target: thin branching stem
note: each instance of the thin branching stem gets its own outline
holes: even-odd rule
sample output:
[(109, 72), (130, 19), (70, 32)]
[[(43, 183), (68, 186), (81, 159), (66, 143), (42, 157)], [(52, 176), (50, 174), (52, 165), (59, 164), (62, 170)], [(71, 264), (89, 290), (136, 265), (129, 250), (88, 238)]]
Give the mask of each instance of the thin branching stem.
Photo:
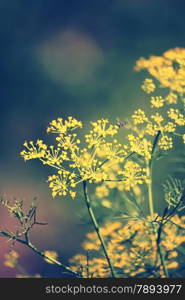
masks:
[(94, 212), (91, 205), (87, 189), (87, 182), (85, 181), (83, 181), (83, 188), (85, 201), (88, 211), (89, 214), (93, 225), (98, 237), (105, 256), (111, 273), (112, 278), (115, 278), (115, 274), (113, 266), (110, 258), (108, 254), (106, 246), (103, 238), (100, 232), (99, 226), (96, 219)]
[(68, 267), (66, 266), (62, 263), (57, 260), (53, 259), (53, 258), (46, 255), (45, 254), (45, 253), (31, 243), (28, 237), (28, 235), (25, 236), (25, 239), (22, 239), (9, 233), (4, 231), (0, 231), (0, 235), (4, 237), (8, 238), (14, 241), (16, 241), (26, 246), (36, 253), (42, 257), (46, 260), (47, 260), (56, 265), (62, 268), (66, 273), (70, 274), (75, 277), (81, 277), (79, 274), (73, 271)]
[[(46, 260), (62, 268), (64, 272), (72, 275), (70, 276), (77, 277), (81, 277), (80, 274), (76, 273), (59, 261), (48, 256), (42, 251), (40, 249), (33, 245), (30, 239), (30, 232), (35, 225), (45, 225), (48, 223), (38, 222), (37, 220), (36, 213), (36, 209), (37, 207), (35, 205), (31, 207), (27, 214), (23, 212), (22, 207), (19, 205), (21, 209), (20, 211), (14, 211), (14, 215), (20, 224), (22, 231), (15, 234), (8, 231), (4, 231), (0, 230), (0, 236), (8, 238), (14, 242), (18, 242), (26, 246)], [(3, 199), (1, 199), (1, 201), (4, 205), (6, 207), (10, 210), (12, 211), (12, 206), (10, 206), (8, 201), (3, 201)]]

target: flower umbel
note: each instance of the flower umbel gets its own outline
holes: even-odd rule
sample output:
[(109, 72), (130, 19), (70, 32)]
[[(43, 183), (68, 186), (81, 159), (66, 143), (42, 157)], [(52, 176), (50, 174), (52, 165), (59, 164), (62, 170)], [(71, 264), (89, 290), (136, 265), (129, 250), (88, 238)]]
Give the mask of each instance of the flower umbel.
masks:
[[(90, 129), (84, 135), (82, 122), (70, 116), (66, 119), (58, 118), (50, 122), (47, 132), (54, 135), (54, 145), (48, 145), (42, 140), (24, 142), (24, 150), (19, 154), (27, 161), (36, 159), (49, 168), (48, 182), (53, 198), (57, 196), (76, 198), (79, 194), (81, 199), (80, 187), (83, 188), (83, 196), (94, 232), (89, 232), (82, 244), (82, 254), (76, 254), (70, 261), (73, 271), (67, 267), (64, 268), (74, 275), (79, 274), (86, 278), (97, 277), (170, 277), (173, 271), (180, 266), (180, 258), (179, 251), (185, 241), (185, 218), (182, 214), (183, 208), (184, 183), (179, 179), (166, 180), (164, 186), (164, 192), (158, 200), (158, 191), (153, 192), (155, 181), (153, 177), (157, 169), (154, 164), (165, 157), (172, 148), (171, 155), (176, 152), (177, 140), (182, 147), (185, 142), (185, 135), (184, 131), (185, 121), (185, 48), (175, 48), (165, 52), (160, 56), (152, 56), (147, 59), (141, 58), (137, 61), (135, 69), (139, 71), (143, 69), (148, 71), (149, 75), (144, 81), (141, 88), (147, 95), (148, 99), (144, 107), (135, 108), (133, 113), (128, 120), (115, 124), (104, 118), (90, 122)], [(40, 251), (29, 242), (28, 232), (36, 223), (36, 206), (31, 207), (29, 212), (30, 218), (22, 211), (22, 202), (16, 201), (13, 206), (8, 202), (2, 202), (8, 209), (11, 215), (18, 219), (23, 230), (13, 235), (7, 232), (0, 232), (4, 236), (19, 241), (41, 255), (47, 262), (62, 266), (64, 265), (57, 260), (57, 253), (53, 251)], [(16, 252), (11, 256), (7, 257), (7, 265), (11, 267), (16, 264)], [(160, 207), (162, 199), (166, 205), (162, 212)], [(100, 218), (95, 217), (97, 211)], [(25, 240), (20, 239), (24, 236)]]

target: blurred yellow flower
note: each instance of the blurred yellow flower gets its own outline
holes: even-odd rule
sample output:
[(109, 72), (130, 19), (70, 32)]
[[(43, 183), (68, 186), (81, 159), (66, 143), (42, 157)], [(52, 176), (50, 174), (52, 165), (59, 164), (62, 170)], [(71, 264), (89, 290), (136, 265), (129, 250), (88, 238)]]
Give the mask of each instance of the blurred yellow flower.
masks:
[(15, 268), (18, 262), (18, 260), (19, 256), (20, 256), (18, 252), (14, 250), (11, 251), (7, 254), (5, 254), (5, 258), (4, 265), (7, 267), (11, 268)]
[[(148, 217), (147, 220), (134, 220), (130, 219), (125, 226), (120, 222), (106, 223), (103, 227), (99, 228), (107, 246), (107, 251), (112, 261), (114, 267), (117, 273), (117, 277), (121, 277), (136, 276), (141, 273), (146, 274), (157, 263), (155, 273), (158, 272), (158, 276), (163, 277), (163, 272), (160, 266), (160, 261), (155, 259), (158, 257), (157, 235), (157, 231), (154, 231), (154, 224), (150, 221), (152, 217)], [(180, 218), (177, 215), (171, 218), (172, 223), (169, 222), (164, 225), (164, 230), (161, 236), (161, 246), (162, 244), (164, 254), (168, 257), (166, 261), (166, 265), (168, 269), (177, 268), (178, 264), (176, 260), (178, 256), (177, 248), (185, 241), (185, 231), (178, 228), (174, 223), (178, 224), (183, 227), (185, 226), (184, 222), (184, 218)], [(101, 256), (99, 240), (94, 232), (88, 233), (85, 242), (83, 242), (82, 247), (86, 250), (91, 250), (88, 256), (89, 275), (93, 277), (110, 277), (110, 272), (105, 259), (99, 257)], [(69, 260), (74, 271), (79, 270), (79, 266), (82, 266), (82, 273), (84, 277), (86, 277), (87, 259), (86, 255), (78, 254)]]
[(55, 263), (51, 261), (53, 260), (53, 261), (57, 260), (58, 256), (57, 252), (52, 250), (46, 250), (45, 249), (44, 254), (46, 257), (44, 259), (47, 263), (51, 264)]
[(149, 94), (155, 91), (156, 87), (152, 79), (148, 78), (146, 78), (143, 83), (141, 87), (145, 92)]

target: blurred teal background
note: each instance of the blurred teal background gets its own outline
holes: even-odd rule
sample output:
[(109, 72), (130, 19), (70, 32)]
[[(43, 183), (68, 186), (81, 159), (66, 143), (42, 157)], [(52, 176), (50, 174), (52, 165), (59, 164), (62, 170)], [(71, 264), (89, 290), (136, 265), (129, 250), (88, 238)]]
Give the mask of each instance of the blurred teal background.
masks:
[[(77, 226), (77, 217), (78, 206), (70, 201), (58, 200), (52, 201), (46, 181), (47, 175), (47, 170), (35, 162), (25, 164), (19, 155), (24, 140), (47, 139), (45, 132), (48, 122), (60, 116), (64, 117), (71, 115), (85, 122), (103, 117), (107, 117), (115, 121), (116, 117), (125, 120), (136, 107), (144, 107), (146, 98), (139, 87), (146, 74), (136, 74), (133, 70), (135, 62), (140, 56), (159, 55), (169, 48), (185, 46), (185, 20), (184, 16), (185, 6), (185, 1), (155, 0), (73, 0), (34, 0), (30, 1), (20, 0), (13, 1), (7, 0), (0, 0), (0, 99), (1, 103), (0, 116), (1, 139), (0, 154), (0, 194), (9, 197), (23, 197), (29, 202), (34, 196), (38, 196), (40, 205), (39, 210), (40, 218), (50, 224), (46, 227), (36, 229), (33, 233), (33, 242), (44, 249), (55, 249), (59, 251), (61, 258), (65, 261), (79, 249), (86, 227), (81, 225)], [(31, 274), (41, 273), (45, 276), (60, 276), (57, 270), (53, 267), (43, 263), (40, 258), (21, 247), (23, 264)], [(10, 277), (15, 275), (16, 271), (3, 267), (3, 255), (11, 246), (0, 239), (1, 260), (0, 265), (0, 277)], [(0, 223), (1, 228), (8, 228), (11, 223), (2, 209)]]

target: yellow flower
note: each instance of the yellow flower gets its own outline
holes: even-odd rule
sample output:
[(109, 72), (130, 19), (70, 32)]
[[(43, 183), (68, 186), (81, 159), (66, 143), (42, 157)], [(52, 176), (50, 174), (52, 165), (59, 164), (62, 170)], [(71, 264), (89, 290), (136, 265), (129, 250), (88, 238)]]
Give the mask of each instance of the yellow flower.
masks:
[(163, 135), (160, 139), (158, 143), (159, 147), (164, 150), (167, 150), (172, 148), (173, 146), (173, 142), (172, 138), (166, 135)]
[(129, 134), (127, 137), (129, 141), (129, 146), (131, 154), (133, 152), (137, 153), (142, 156), (148, 159), (150, 159), (151, 155), (152, 146), (151, 141), (148, 140), (148, 139), (141, 137), (143, 136), (139, 137), (139, 136), (137, 137), (132, 134)]
[[(163, 56), (159, 57), (160, 56), (152, 56), (148, 59), (140, 58), (136, 63), (135, 69), (136, 71), (140, 71), (142, 69), (147, 69), (150, 75), (151, 75), (157, 80), (158, 80), (162, 87), (168, 88), (169, 89), (173, 92), (175, 91), (179, 93), (184, 93), (185, 91), (185, 52), (184, 48), (174, 48), (176, 49), (171, 49), (163, 53)], [(174, 68), (174, 64), (175, 62), (175, 66)]]
[(41, 159), (45, 157), (46, 153), (47, 146), (44, 144), (42, 140), (37, 140), (36, 144), (34, 145), (33, 141), (31, 141), (28, 143), (25, 141), (23, 145), (25, 146), (26, 150), (21, 151), (20, 155), (24, 158), (25, 161), (28, 160), (39, 158)]
[(179, 266), (178, 262), (174, 261), (172, 262), (168, 264), (167, 263), (167, 268), (170, 269), (174, 269), (178, 267)]
[(7, 267), (11, 268), (15, 268), (17, 265), (19, 256), (21, 256), (15, 251), (13, 250), (7, 254), (5, 254), (5, 258), (4, 265)]
[(164, 99), (160, 96), (155, 96), (157, 97), (151, 97), (151, 107), (159, 108), (163, 107), (164, 103)]
[(155, 91), (156, 87), (152, 79), (146, 78), (143, 83), (141, 87), (147, 94), (149, 94)]
[(143, 110), (139, 109), (137, 110), (136, 110), (132, 116), (133, 120), (134, 120), (134, 124), (137, 125), (137, 124), (141, 124), (147, 121), (149, 119), (145, 116), (145, 112)]
[(167, 104), (176, 104), (177, 102), (177, 95), (174, 93), (170, 92), (166, 97), (165, 100)]
[(184, 145), (185, 143), (185, 134), (182, 135), (183, 141)]
[(168, 50), (164, 52), (164, 57), (165, 57), (170, 60), (175, 61), (173, 60), (179, 61), (177, 60), (184, 58), (185, 60), (185, 49), (176, 47), (176, 48)]
[[(58, 196), (70, 196), (75, 199), (77, 185), (81, 184), (84, 180), (90, 183), (103, 183), (105, 187), (99, 186), (96, 190), (96, 195), (100, 198), (108, 197), (109, 189), (129, 190), (137, 184), (141, 184), (148, 183), (144, 167), (145, 162), (151, 159), (153, 144), (157, 136), (159, 137), (157, 141), (158, 146), (163, 150), (167, 150), (173, 148), (173, 135), (180, 136), (185, 140), (183, 133), (178, 133), (178, 126), (185, 126), (185, 117), (181, 110), (175, 107), (170, 107), (166, 105), (176, 105), (179, 99), (183, 102), (185, 89), (185, 50), (180, 48), (176, 48), (165, 52), (162, 56), (152, 56), (148, 59), (142, 58), (137, 61), (135, 69), (137, 70), (146, 69), (152, 77), (158, 81), (160, 88), (168, 89), (167, 96), (155, 96), (151, 97), (151, 113), (146, 112), (140, 108), (135, 111), (126, 125), (125, 130), (131, 130), (126, 137), (127, 142), (126, 144), (121, 136), (115, 137), (120, 131), (120, 126), (112, 124), (106, 119), (101, 119), (91, 123), (91, 129), (84, 136), (84, 141), (81, 140), (75, 130), (82, 128), (82, 122), (77, 120), (71, 116), (66, 119), (58, 118), (50, 122), (47, 132), (56, 134), (55, 141), (57, 147), (47, 145), (41, 140), (37, 140), (36, 143), (30, 142), (24, 142), (25, 149), (21, 152), (21, 156), (26, 160), (37, 159), (43, 164), (55, 169), (55, 173), (48, 177), (49, 186), (53, 197)], [(141, 87), (148, 93), (153, 92), (156, 87), (151, 77), (146, 79)], [(133, 170), (129, 171), (127, 163), (125, 165), (125, 160), (134, 154), (133, 165)], [(160, 115), (155, 109), (162, 108)], [(119, 182), (121, 174), (124, 180)]]
[[(145, 220), (134, 220), (132, 219), (128, 220), (127, 224), (123, 224), (120, 222), (106, 223), (100, 230), (106, 244), (108, 253), (118, 277), (124, 277), (124, 275), (137, 277), (138, 274), (143, 273), (147, 274), (149, 269), (155, 265), (160, 270), (155, 275), (159, 277), (163, 276), (163, 271), (161, 267), (160, 261), (156, 261), (156, 257), (158, 257), (158, 249), (156, 241), (157, 239), (157, 233), (154, 233), (154, 223), (150, 222), (157, 216), (149, 217)], [(177, 229), (177, 226), (169, 222), (164, 225), (161, 235), (161, 244), (166, 260), (167, 269), (177, 268), (178, 264), (176, 260), (178, 256), (177, 247), (182, 244), (185, 238), (185, 231)], [(110, 272), (105, 259), (101, 257), (100, 252), (101, 247), (95, 231), (87, 234), (86, 239), (82, 246), (84, 250), (91, 249), (94, 253), (89, 252), (88, 261), (88, 272), (90, 277), (97, 277), (101, 278), (110, 277)], [(86, 255), (76, 254), (70, 261), (73, 269), (77, 271), (81, 265), (84, 277), (87, 277), (87, 259)], [(184, 222), (183, 217), (174, 216), (170, 219), (181, 226)]]
[(176, 124), (175, 124), (172, 122), (168, 122), (167, 124), (163, 126), (163, 131), (166, 132), (172, 133), (175, 132), (176, 128)]
[(73, 198), (77, 197), (76, 196), (76, 192), (74, 191), (69, 191), (70, 196)]
[[(47, 256), (43, 259), (48, 263), (51, 264), (54, 264), (54, 261), (56, 261), (58, 257), (58, 255), (56, 251), (49, 250), (45, 250), (44, 253), (44, 255)], [(53, 263), (52, 261), (53, 259)]]
[(96, 187), (96, 196), (99, 198), (104, 198), (108, 196), (109, 195), (109, 191), (107, 187), (105, 185), (101, 185), (101, 186)]
[(185, 119), (184, 115), (180, 113), (178, 109), (170, 108), (167, 113), (168, 113), (169, 119), (170, 117), (173, 121), (174, 120), (175, 123), (180, 126), (184, 126), (185, 124)]
[[(97, 140), (100, 139), (104, 138), (107, 136), (114, 136), (118, 131), (118, 127), (119, 126), (110, 124), (108, 120), (106, 119), (101, 119), (95, 122), (91, 122), (93, 129), (91, 130), (89, 135), (86, 135), (86, 142), (90, 144), (89, 145), (91, 148)], [(94, 143), (93, 141), (94, 139)]]
[(16, 278), (41, 278), (42, 276), (40, 274), (36, 273), (35, 275), (31, 276), (27, 275), (19, 274), (16, 275)]
[(178, 256), (178, 252), (176, 251), (171, 251), (168, 256), (169, 259), (174, 258)]
[(103, 199), (105, 200), (102, 200), (101, 204), (103, 204), (101, 205), (107, 208), (111, 208), (112, 206), (112, 205), (111, 201), (107, 200)]
[(48, 134), (50, 132), (58, 134), (63, 136), (65, 134), (69, 131), (67, 130), (73, 130), (79, 127), (80, 128), (82, 128), (82, 122), (77, 120), (74, 118), (70, 116), (67, 120), (63, 120), (62, 118), (58, 118), (57, 120), (53, 120), (50, 124), (50, 125), (47, 129)]
[(161, 115), (158, 113), (154, 114), (156, 115), (151, 115), (151, 117), (155, 122), (159, 124), (164, 120), (162, 116), (163, 115)]
[(82, 245), (84, 249), (84, 250), (89, 251), (96, 250), (97, 252), (100, 248), (100, 245), (97, 244), (93, 242), (87, 242), (89, 241), (85, 242), (82, 244)]
[(74, 172), (69, 173), (71, 172), (64, 170), (60, 170), (57, 175), (52, 175), (48, 177), (49, 187), (51, 188), (52, 192), (52, 196), (54, 197), (58, 195), (61, 196), (65, 196), (69, 193), (72, 198), (74, 198), (76, 194), (76, 192), (72, 189), (76, 187), (75, 180), (76, 176)]
[(145, 132), (147, 132), (145, 133), (152, 136), (156, 136), (158, 132), (159, 128), (157, 125), (158, 124), (148, 123), (146, 126)]
[(119, 171), (119, 175), (122, 175), (123, 177), (123, 185), (125, 190), (130, 191), (130, 189), (139, 184), (142, 184), (147, 181), (146, 170), (145, 168), (141, 168), (139, 164), (130, 160), (125, 163), (123, 170)]

